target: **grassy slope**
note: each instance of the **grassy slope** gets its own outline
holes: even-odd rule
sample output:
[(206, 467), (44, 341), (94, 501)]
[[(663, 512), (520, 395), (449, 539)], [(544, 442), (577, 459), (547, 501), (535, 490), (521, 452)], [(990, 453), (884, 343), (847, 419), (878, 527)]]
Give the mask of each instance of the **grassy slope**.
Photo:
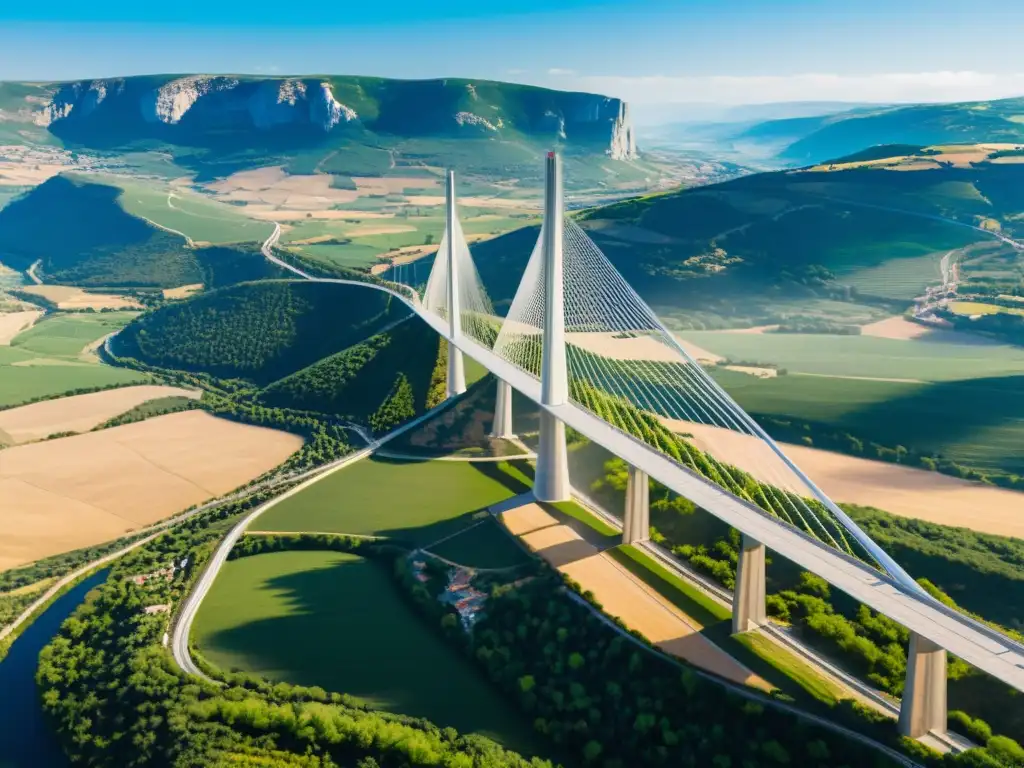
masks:
[(0, 407), (19, 403), (34, 398), (59, 395), (78, 388), (97, 387), (121, 383), (140, 383), (150, 380), (147, 375), (100, 364), (96, 358), (84, 358), (81, 353), (88, 344), (124, 326), (135, 315), (121, 312), (60, 314), (46, 318), (17, 336), (10, 347), (0, 347)]
[(188, 249), (183, 237), (160, 229), (124, 210), (121, 205), (122, 189), (92, 182), (83, 177), (61, 175), (51, 179), (0, 210), (0, 261), (19, 270), (25, 270), (38, 260), (42, 262), (41, 272), (46, 281), (87, 286), (170, 287), (198, 283), (217, 285), (271, 275), (276, 271), (267, 265), (255, 246), (230, 250), (214, 248)]
[(256, 526), (263, 531), (315, 531), (383, 535), (426, 545), (438, 540), (475, 521), (473, 513), (513, 495), (495, 464), (432, 461), (410, 462), (373, 458), (336, 472), (279, 504), (262, 516)]
[(195, 241), (214, 243), (258, 242), (266, 239), (273, 231), (273, 224), (249, 218), (242, 213), (240, 208), (219, 202), (182, 188), (174, 188), (151, 180), (118, 176), (114, 177), (101, 177), (102, 181), (123, 190), (118, 202), (125, 211), (137, 217), (146, 219), (167, 228), (178, 231)]
[(226, 669), (237, 667), (269, 678), (353, 694), (377, 708), (427, 718), (441, 726), (452, 726), (464, 732), (484, 734), (511, 748), (530, 754), (536, 743), (529, 728), (515, 710), (481, 679), (470, 665), (403, 603), (387, 572), (387, 565), (344, 554), (319, 552), (280, 552), (235, 560), (226, 565), (199, 612), (193, 636), (200, 650), (214, 663)]

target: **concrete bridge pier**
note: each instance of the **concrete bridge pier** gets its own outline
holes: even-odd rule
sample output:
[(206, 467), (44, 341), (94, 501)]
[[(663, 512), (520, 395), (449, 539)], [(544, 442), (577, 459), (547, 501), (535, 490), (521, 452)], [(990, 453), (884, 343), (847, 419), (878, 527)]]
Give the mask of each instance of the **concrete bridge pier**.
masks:
[(764, 545), (743, 533), (741, 544), (733, 603), (732, 632), (736, 634), (748, 631), (767, 623), (766, 596), (766, 555)]
[(933, 642), (915, 633), (911, 633), (906, 676), (898, 723), (899, 733), (910, 738), (919, 738), (931, 732), (944, 733), (947, 727), (947, 651)]
[(491, 438), (511, 439), (515, 437), (512, 420), (512, 387), (506, 382), (497, 378), (497, 389), (494, 415), (491, 434)]
[(447, 384), (446, 394), (449, 398), (459, 395), (465, 392), (466, 388), (463, 353), (449, 340), (448, 347)]
[(566, 501), (571, 499), (571, 489), (569, 478), (565, 432), (565, 425), (553, 415), (542, 409), (540, 415), (540, 437), (538, 449), (534, 487), (534, 495), (538, 500), (547, 502)]
[(649, 539), (650, 531), (649, 480), (645, 473), (635, 467), (629, 466), (625, 503), (622, 544), (631, 544)]

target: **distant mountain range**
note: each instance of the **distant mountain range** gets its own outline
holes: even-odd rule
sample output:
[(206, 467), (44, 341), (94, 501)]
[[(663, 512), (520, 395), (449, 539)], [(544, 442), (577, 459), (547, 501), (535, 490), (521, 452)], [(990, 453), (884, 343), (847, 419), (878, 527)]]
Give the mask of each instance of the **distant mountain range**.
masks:
[[(280, 77), (160, 75), (53, 83), (0, 83), (0, 137), (16, 137), (20, 131), (38, 136), (40, 129), (69, 148), (121, 151), (165, 148), (194, 165), (215, 154), (220, 162), (231, 156), (248, 165), (264, 161), (268, 155), (306, 153), (314, 165), (343, 146), (387, 150), (413, 141), (426, 164), (445, 152), (422, 142), (468, 139), (489, 143), (485, 153), (497, 163), (515, 164), (516, 145), (559, 150), (567, 154), (598, 154), (613, 160), (636, 159), (637, 149), (627, 103), (615, 98), (488, 81), (457, 79), (410, 81), (348, 76)], [(370, 162), (387, 167), (388, 153), (380, 152)]]
[(1024, 143), (1024, 97), (993, 101), (893, 106), (863, 105), (836, 111), (836, 104), (808, 103), (801, 110), (790, 104), (787, 116), (777, 119), (750, 119), (756, 108), (742, 119), (743, 112), (735, 112), (722, 121), (675, 124), (644, 132), (654, 140), (673, 143), (690, 148), (713, 147), (739, 158), (759, 160), (767, 164), (795, 166), (820, 162), (851, 154), (871, 146), (886, 144), (905, 144), (923, 146), (957, 143)]

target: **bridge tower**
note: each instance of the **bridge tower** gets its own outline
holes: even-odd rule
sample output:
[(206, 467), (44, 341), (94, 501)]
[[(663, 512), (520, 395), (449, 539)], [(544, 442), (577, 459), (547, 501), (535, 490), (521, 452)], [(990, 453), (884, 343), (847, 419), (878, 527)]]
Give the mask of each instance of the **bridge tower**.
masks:
[[(566, 357), (563, 258), (563, 188), (561, 159), (555, 152), (548, 152), (546, 164), (545, 207), (543, 230), (543, 263), (544, 315), (541, 378), (541, 406), (559, 406), (568, 403), (568, 381)], [(551, 502), (571, 499), (564, 423), (542, 407), (540, 414), (540, 436), (534, 490), (537, 499)]]
[(438, 254), (438, 258), (445, 258), (447, 262), (447, 305), (449, 322), (447, 380), (447, 394), (448, 398), (463, 394), (466, 390), (463, 355), (454, 342), (461, 333), (461, 318), (458, 273), (455, 263), (455, 184), (454, 171), (448, 169), (446, 191), (446, 253)]

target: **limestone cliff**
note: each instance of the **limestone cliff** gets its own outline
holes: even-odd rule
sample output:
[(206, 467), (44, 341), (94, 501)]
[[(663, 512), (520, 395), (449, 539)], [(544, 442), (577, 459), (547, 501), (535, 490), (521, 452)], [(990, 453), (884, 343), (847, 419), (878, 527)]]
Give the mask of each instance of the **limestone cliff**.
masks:
[(442, 137), (491, 138), (535, 145), (539, 149), (562, 147), (564, 151), (602, 154), (621, 161), (638, 156), (627, 104), (617, 99), (592, 94), (572, 93), (487, 81), (455, 80), (404, 81), (365, 77), (263, 77), (187, 75), (183, 76), (149, 76), (50, 84), (47, 88), (48, 99), (39, 99), (23, 108), (32, 120), (70, 143), (115, 147), (148, 138), (181, 145), (243, 147), (273, 146), (277, 149), (346, 140), (349, 136), (376, 134), (378, 145), (403, 137)]
[(619, 112), (613, 123), (611, 141), (611, 145), (608, 152), (613, 159), (622, 160), (636, 159), (638, 156), (633, 127), (629, 117), (628, 103), (619, 100)]

